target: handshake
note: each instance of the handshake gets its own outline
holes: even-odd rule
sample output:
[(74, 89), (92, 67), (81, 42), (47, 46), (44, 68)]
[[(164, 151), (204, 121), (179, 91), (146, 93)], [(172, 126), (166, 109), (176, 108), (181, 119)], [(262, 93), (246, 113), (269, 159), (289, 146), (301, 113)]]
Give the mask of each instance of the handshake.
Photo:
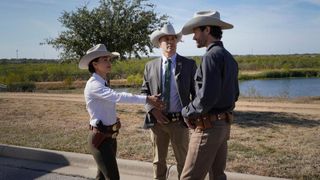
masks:
[(151, 104), (154, 107), (150, 112), (159, 124), (168, 124), (169, 120), (168, 118), (163, 112), (166, 108), (166, 107), (165, 103), (160, 99), (162, 99), (160, 95), (161, 94), (157, 94), (159, 95), (147, 96), (147, 103)]
[(164, 110), (166, 107), (164, 102), (162, 101), (160, 96), (162, 95), (159, 94), (157, 95), (147, 96), (146, 101), (146, 103), (151, 104), (155, 108), (159, 110)]

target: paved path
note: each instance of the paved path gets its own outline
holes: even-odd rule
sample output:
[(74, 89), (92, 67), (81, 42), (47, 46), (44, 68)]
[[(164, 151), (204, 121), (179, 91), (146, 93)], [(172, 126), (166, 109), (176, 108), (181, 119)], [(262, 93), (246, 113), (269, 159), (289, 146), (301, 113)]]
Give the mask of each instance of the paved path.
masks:
[[(15, 179), (38, 179), (42, 180), (57, 179), (63, 179), (70, 180), (77, 179), (81, 180), (86, 179), (92, 179), (95, 177), (96, 169), (95, 163), (91, 155), (87, 154), (74, 153), (33, 148), (22, 147), (2, 144), (0, 144), (0, 180), (4, 179), (8, 180)], [(152, 179), (152, 163), (130, 160), (118, 159), (119, 168), (122, 180), (148, 180)], [(261, 176), (228, 172), (227, 171), (228, 180), (280, 180), (280, 178), (276, 178)], [(177, 175), (176, 166), (169, 167), (168, 180), (173, 180), (177, 179)]]

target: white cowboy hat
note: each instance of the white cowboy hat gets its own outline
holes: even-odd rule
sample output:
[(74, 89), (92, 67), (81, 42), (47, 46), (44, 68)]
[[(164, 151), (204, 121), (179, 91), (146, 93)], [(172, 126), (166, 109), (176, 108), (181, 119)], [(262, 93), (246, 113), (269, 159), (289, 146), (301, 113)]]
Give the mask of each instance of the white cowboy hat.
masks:
[(175, 31), (173, 27), (170, 23), (165, 24), (160, 30), (158, 30), (154, 31), (150, 36), (151, 43), (156, 47), (159, 48), (159, 40), (162, 36), (171, 35), (175, 35), (177, 38), (177, 42), (181, 41), (182, 36), (181, 32), (179, 33), (175, 33)]
[(182, 30), (182, 34), (184, 35), (191, 34), (193, 33), (193, 29), (200, 26), (210, 25), (217, 26), (221, 27), (221, 29), (232, 29), (233, 27), (233, 25), (220, 20), (220, 13), (217, 11), (199, 11), (201, 12), (196, 12), (191, 20), (190, 20), (183, 26)]
[(79, 63), (79, 68), (82, 69), (88, 69), (89, 62), (96, 58), (104, 56), (107, 56), (116, 57), (121, 55), (117, 52), (109, 52), (104, 44), (99, 44), (89, 49), (86, 53), (81, 59)]

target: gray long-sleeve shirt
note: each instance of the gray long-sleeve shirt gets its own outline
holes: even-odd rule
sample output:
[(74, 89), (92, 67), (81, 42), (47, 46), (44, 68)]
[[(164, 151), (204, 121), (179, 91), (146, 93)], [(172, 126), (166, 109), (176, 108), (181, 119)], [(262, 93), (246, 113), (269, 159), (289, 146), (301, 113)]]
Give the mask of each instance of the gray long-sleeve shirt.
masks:
[(195, 99), (182, 109), (182, 114), (184, 117), (193, 118), (201, 115), (206, 113), (215, 114), (228, 111), (232, 111), (235, 107), (235, 103), (237, 100), (239, 95), (238, 76), (238, 65), (233, 57), (223, 46), (222, 41), (217, 41), (212, 44), (208, 47), (207, 51), (202, 58), (201, 64), (198, 68), (195, 76), (196, 94)]

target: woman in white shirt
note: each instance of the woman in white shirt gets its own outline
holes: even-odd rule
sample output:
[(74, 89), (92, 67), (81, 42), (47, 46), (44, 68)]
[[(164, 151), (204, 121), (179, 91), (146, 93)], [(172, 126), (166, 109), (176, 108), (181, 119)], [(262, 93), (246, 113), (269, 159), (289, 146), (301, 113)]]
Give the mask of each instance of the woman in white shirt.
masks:
[(116, 115), (116, 103), (131, 103), (142, 104), (149, 103), (159, 109), (163, 109), (163, 104), (157, 96), (134, 95), (130, 93), (119, 93), (108, 87), (109, 85), (106, 80), (107, 74), (111, 72), (111, 60), (120, 54), (116, 52), (109, 52), (104, 44), (98, 44), (87, 51), (86, 55), (82, 57), (79, 63), (79, 69), (88, 69), (92, 76), (87, 82), (84, 92), (87, 110), (90, 116), (90, 128), (91, 130), (88, 137), (89, 144), (89, 148), (98, 166), (98, 171), (96, 179), (105, 179), (116, 180), (120, 179), (116, 159), (117, 144), (116, 137), (121, 126)]

